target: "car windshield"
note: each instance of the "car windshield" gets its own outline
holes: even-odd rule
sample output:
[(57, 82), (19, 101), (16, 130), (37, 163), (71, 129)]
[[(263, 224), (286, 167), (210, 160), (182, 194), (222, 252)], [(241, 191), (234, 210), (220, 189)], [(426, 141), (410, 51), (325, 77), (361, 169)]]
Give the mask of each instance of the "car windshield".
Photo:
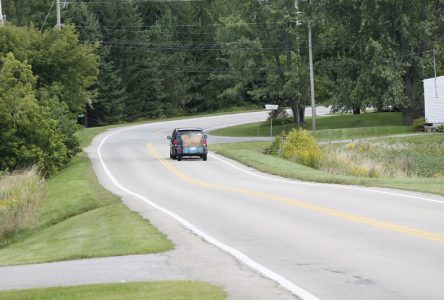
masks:
[(177, 135), (177, 136), (182, 142), (183, 147), (194, 147), (201, 146), (203, 139), (203, 135), (202, 131), (194, 130), (196, 131), (179, 131)]

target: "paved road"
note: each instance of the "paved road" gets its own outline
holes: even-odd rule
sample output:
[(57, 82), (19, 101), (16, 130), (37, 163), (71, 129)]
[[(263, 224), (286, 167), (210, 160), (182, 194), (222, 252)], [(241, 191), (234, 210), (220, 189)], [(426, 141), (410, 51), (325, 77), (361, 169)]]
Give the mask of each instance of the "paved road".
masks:
[(205, 128), (213, 128), (229, 124), (254, 121), (264, 116), (263, 112), (165, 122), (114, 130), (97, 138), (95, 145), (101, 165), (97, 170), (103, 184), (114, 192), (139, 199), (147, 209), (160, 210), (165, 217), (181, 222), (182, 226), (196, 233), (261, 273), (277, 281), (284, 287), (302, 298), (316, 299), (442, 299), (444, 291), (444, 197), (390, 190), (297, 182), (263, 174), (212, 153), (207, 162), (196, 159), (185, 159), (180, 162), (169, 159), (167, 135), (177, 126), (199, 126)]

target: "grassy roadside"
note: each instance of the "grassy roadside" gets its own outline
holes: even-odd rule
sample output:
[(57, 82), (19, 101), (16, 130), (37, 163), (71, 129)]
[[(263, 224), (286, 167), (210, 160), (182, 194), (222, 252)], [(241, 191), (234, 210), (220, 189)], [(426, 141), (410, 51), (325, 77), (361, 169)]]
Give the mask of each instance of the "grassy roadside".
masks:
[[(85, 153), (79, 153), (66, 168), (44, 183), (47, 194), (44, 202), (38, 213), (38, 224), (32, 229), (21, 232), (12, 239), (0, 241), (0, 266), (33, 263), (38, 263), (97, 257), (155, 253), (171, 250), (175, 245), (146, 220), (123, 205), (118, 197), (101, 187), (92, 168), (90, 160)], [(161, 300), (180, 299), (227, 299), (222, 289), (202, 282), (172, 281), (163, 282), (131, 283), (27, 290), (0, 292), (0, 299), (157, 299)], [(111, 128), (135, 124), (122, 124), (81, 130), (77, 134), (82, 148), (90, 144), (94, 136)]]
[[(168, 239), (147, 221), (137, 214), (129, 211), (121, 202), (118, 197), (101, 187), (97, 180), (89, 159), (85, 153), (80, 153), (62, 170), (56, 175), (47, 180), (44, 184), (46, 192), (45, 200), (37, 212), (37, 222), (32, 229), (22, 231), (11, 238), (0, 241), (0, 265), (11, 265), (57, 261), (73, 259), (123, 255), (155, 253), (170, 250), (175, 246)], [(110, 128), (123, 125), (114, 125), (81, 130), (77, 135), (82, 147), (88, 146), (94, 136)]]
[(0, 299), (17, 300), (26, 300), (30, 299), (37, 300), (81, 300), (86, 299), (105, 300), (124, 300), (128, 299), (139, 300), (184, 300), (188, 299), (199, 300), (219, 300), (226, 299), (225, 293), (218, 288), (205, 283), (188, 281), (174, 282), (164, 281), (166, 282), (127, 283), (66, 287), (39, 289), (34, 289), (18, 291), (12, 291), (0, 292)]
[[(247, 142), (245, 143), (217, 144), (211, 146), (211, 150), (215, 152), (238, 161), (246, 165), (267, 173), (289, 178), (315, 182), (330, 183), (379, 187), (395, 188), (444, 195), (444, 177), (430, 178), (371, 178), (351, 176), (334, 175), (314, 169), (274, 156), (263, 154), (264, 149), (270, 145), (270, 142)], [(420, 137), (407, 137), (404, 139), (415, 140), (428, 137), (418, 136)]]
[[(320, 117), (317, 120), (317, 131), (312, 133), (314, 137), (321, 141), (375, 137), (407, 133), (412, 133), (414, 128), (402, 126), (402, 117), (401, 113), (368, 113), (359, 115), (343, 115)], [(252, 123), (219, 129), (211, 132), (214, 135), (239, 137), (258, 136), (270, 136), (270, 122), (260, 122), (258, 123)], [(283, 131), (288, 131), (295, 127), (289, 120), (277, 120), (273, 122), (273, 135), (277, 135)], [(306, 117), (306, 124), (311, 124), (311, 117)], [(310, 126), (308, 126), (307, 130), (310, 130)]]
[(131, 212), (120, 202), (119, 198), (102, 188), (99, 184), (92, 169), (89, 158), (82, 152), (63, 170), (45, 183), (47, 194), (44, 202), (38, 213), (38, 224), (34, 229), (24, 232), (0, 249), (0, 265), (7, 265), (44, 262), (67, 260), (71, 259), (160, 252), (172, 249), (173, 245), (165, 236), (136, 213)]

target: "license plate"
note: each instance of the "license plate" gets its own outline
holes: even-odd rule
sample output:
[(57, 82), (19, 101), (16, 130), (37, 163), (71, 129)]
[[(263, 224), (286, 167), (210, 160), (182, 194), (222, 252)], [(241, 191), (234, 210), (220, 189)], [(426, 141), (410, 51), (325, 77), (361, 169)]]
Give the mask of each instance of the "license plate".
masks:
[(197, 149), (196, 147), (185, 147), (184, 149), (184, 153), (189, 154), (196, 153)]

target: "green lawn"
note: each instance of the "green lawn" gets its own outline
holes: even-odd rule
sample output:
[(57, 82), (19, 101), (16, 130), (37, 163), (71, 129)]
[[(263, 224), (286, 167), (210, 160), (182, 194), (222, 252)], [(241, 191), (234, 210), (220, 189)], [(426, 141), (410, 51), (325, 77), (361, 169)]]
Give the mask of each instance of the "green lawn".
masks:
[(0, 248), (0, 265), (5, 265), (56, 261), (72, 259), (146, 253), (155, 253), (169, 250), (173, 248), (173, 244), (161, 233), (140, 216), (130, 211), (121, 203), (120, 199), (100, 186), (93, 171), (88, 157), (83, 153), (76, 157), (66, 168), (46, 182), (47, 196), (39, 212), (38, 218), (39, 222), (35, 229), (20, 234), (13, 240), (8, 241), (4, 247)]
[(406, 134), (415, 132), (412, 127), (404, 126), (383, 126), (379, 127), (367, 127), (349, 128), (329, 129), (317, 130), (311, 134), (319, 141), (331, 141), (338, 140), (359, 139), (366, 138), (379, 137), (391, 135)]
[[(439, 194), (444, 196), (444, 177), (428, 178), (371, 178), (352, 176), (334, 175), (304, 166), (275, 156), (263, 154), (264, 149), (270, 145), (270, 142), (248, 142), (244, 143), (216, 144), (211, 145), (211, 150), (236, 160), (246, 165), (267, 173), (300, 180), (318, 182), (357, 185), (365, 186), (397, 188), (401, 189)], [(390, 139), (392, 143), (405, 139), (419, 143), (436, 142), (444, 142), (444, 134), (429, 135), (403, 138)]]
[(125, 300), (129, 299), (134, 300), (186, 300), (190, 299), (197, 300), (219, 300), (226, 299), (226, 294), (220, 289), (216, 287), (202, 282), (186, 281), (167, 281), (163, 282), (147, 282), (127, 283), (79, 286), (24, 290), (18, 291), (6, 291), (0, 292), (0, 299), (11, 300), (81, 300), (85, 299), (104, 300)]
[[(317, 118), (317, 130), (312, 134), (319, 140), (330, 140), (345, 139), (360, 138), (407, 133), (414, 132), (411, 127), (402, 126), (403, 122), (401, 113), (367, 113), (358, 115), (340, 115), (321, 117)], [(261, 122), (259, 123), (253, 123), (219, 129), (212, 132), (214, 135), (239, 137), (250, 136), (270, 136), (270, 122)], [(295, 127), (289, 120), (277, 120), (273, 122), (273, 136), (283, 131), (288, 131)], [(310, 130), (311, 122), (311, 117), (306, 118), (307, 129)]]

